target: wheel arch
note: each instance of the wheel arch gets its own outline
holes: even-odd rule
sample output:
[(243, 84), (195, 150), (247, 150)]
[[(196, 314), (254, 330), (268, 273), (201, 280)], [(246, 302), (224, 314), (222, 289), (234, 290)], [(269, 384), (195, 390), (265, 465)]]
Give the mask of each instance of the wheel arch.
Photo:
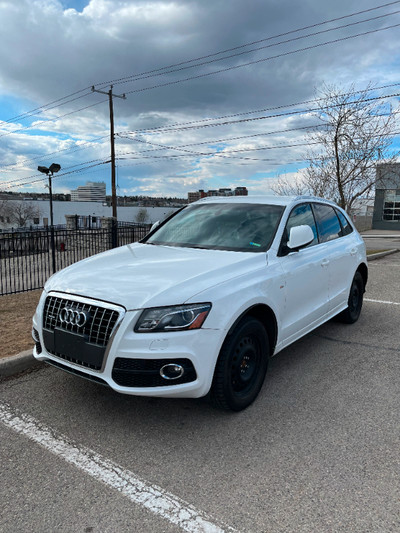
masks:
[(278, 325), (274, 311), (268, 306), (264, 304), (256, 304), (245, 310), (235, 321), (230, 328), (226, 337), (227, 338), (231, 335), (240, 321), (245, 317), (250, 316), (260, 321), (264, 327), (267, 333), (269, 342), (270, 354), (272, 357), (276, 345), (278, 334)]
[(364, 292), (368, 279), (368, 268), (366, 264), (364, 263), (362, 263), (358, 266), (357, 270), (361, 275), (363, 280), (364, 288)]

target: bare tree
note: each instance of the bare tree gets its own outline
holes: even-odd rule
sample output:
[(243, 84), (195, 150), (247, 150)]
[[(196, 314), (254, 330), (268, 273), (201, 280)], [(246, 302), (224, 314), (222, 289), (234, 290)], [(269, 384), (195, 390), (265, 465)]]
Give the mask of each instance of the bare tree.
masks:
[(1, 199), (0, 202), (0, 224), (3, 225), (7, 226), (8, 225), (6, 224), (10, 222), (10, 211), (8, 207), (8, 203), (6, 199)]
[(8, 203), (6, 199), (0, 199), (0, 215), (4, 216), (6, 214)]
[(284, 175), (283, 176), (279, 176), (277, 182), (273, 185), (271, 187), (275, 194), (282, 196), (294, 196), (306, 194), (312, 194), (312, 193), (304, 181), (301, 176), (295, 177), (290, 179)]
[(39, 208), (35, 206), (32, 202), (22, 201), (3, 201), (0, 209), (4, 212), (4, 216), (9, 220), (11, 224), (14, 224), (21, 228), (26, 227), (29, 223), (33, 223), (35, 218), (39, 218), (41, 213)]
[(135, 219), (136, 222), (138, 223), (145, 224), (149, 217), (147, 210), (145, 208), (141, 208), (137, 213)]
[(346, 93), (333, 86), (324, 86), (320, 94), (320, 109), (314, 113), (322, 125), (308, 135), (309, 144), (319, 147), (309, 151), (308, 156), (309, 167), (305, 170), (304, 180), (305, 188), (314, 194), (336, 201), (341, 207), (349, 211), (356, 200), (361, 197), (368, 197), (372, 190), (376, 181), (376, 164), (383, 161), (389, 163), (396, 161), (397, 153), (393, 153), (391, 146), (395, 128), (395, 116), (390, 105), (374, 98), (373, 87), (369, 85), (365, 90), (357, 93), (352, 85)]

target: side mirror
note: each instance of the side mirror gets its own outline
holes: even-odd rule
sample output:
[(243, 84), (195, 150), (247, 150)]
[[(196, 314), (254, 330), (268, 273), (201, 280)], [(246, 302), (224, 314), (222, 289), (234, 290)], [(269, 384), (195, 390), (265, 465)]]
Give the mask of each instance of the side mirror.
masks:
[(160, 221), (156, 221), (151, 227), (150, 232), (151, 232), (155, 229), (160, 225)]
[(314, 235), (313, 231), (310, 226), (306, 225), (302, 225), (300, 226), (296, 226), (291, 228), (290, 232), (289, 241), (286, 243), (290, 251), (298, 251), (302, 248), (310, 244), (314, 239)]

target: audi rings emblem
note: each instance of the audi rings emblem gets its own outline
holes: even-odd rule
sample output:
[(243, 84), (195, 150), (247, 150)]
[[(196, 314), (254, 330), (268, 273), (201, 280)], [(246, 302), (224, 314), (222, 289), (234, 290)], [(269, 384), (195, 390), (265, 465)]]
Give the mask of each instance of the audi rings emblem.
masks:
[(59, 315), (59, 319), (62, 325), (70, 325), (79, 327), (83, 327), (87, 322), (89, 318), (89, 314), (87, 312), (78, 310), (70, 307), (65, 307), (61, 309)]

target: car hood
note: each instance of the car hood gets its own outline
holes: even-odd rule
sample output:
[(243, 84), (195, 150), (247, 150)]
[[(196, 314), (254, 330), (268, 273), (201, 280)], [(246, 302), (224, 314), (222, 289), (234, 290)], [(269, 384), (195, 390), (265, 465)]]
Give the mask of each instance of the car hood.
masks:
[(185, 303), (192, 299), (198, 294), (219, 284), (266, 265), (266, 253), (248, 253), (171, 247), (136, 243), (102, 253), (83, 260), (68, 267), (52, 276), (45, 285), (46, 291), (58, 291), (102, 300), (122, 305), (128, 310)]

